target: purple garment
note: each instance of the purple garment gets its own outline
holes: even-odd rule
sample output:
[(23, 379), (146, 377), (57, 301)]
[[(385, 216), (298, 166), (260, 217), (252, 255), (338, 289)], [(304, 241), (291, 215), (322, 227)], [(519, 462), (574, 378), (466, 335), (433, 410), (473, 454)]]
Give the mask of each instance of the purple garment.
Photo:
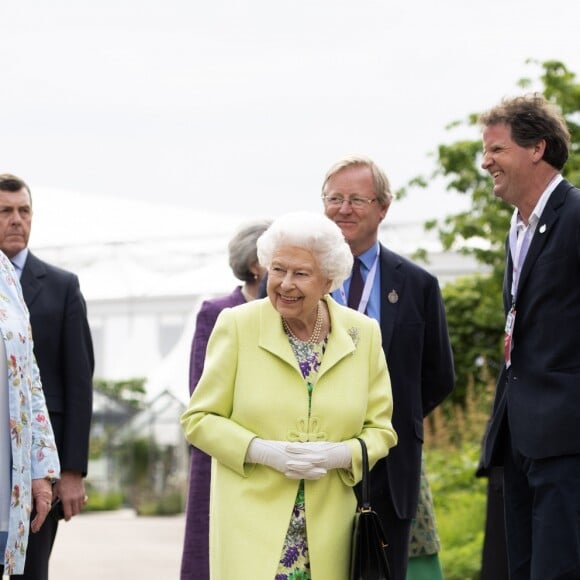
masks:
[[(191, 454), (189, 492), (187, 506), (185, 532), (180, 576), (181, 580), (209, 580), (209, 502), (210, 492), (211, 458), (195, 447), (191, 447)], [(196, 324), (192, 345), (190, 359), (190, 377), (189, 384), (190, 394), (193, 392), (202, 374), (206, 352), (208, 340), (219, 314), (223, 309), (233, 307), (246, 302), (239, 286), (229, 295), (209, 300), (203, 302), (197, 315)]]

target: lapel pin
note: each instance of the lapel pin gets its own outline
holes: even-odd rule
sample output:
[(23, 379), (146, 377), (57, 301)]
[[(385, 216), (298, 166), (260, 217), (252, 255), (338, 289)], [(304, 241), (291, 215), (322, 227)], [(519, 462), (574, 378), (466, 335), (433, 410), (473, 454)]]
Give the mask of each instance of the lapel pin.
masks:
[(546, 229), (547, 229), (546, 224), (542, 224), (539, 229), (539, 233), (541, 234), (545, 233)]
[(392, 304), (393, 304), (397, 303), (399, 298), (397, 293), (394, 289), (390, 291), (387, 297), (389, 302)]

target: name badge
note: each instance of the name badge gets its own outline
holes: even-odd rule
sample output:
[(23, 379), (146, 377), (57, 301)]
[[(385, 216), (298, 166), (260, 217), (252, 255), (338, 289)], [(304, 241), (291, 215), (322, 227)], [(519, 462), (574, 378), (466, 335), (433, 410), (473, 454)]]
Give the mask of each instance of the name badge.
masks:
[(508, 313), (506, 319), (504, 341), (504, 359), (508, 368), (511, 363), (511, 352), (513, 331), (515, 323), (516, 312), (513, 306)]

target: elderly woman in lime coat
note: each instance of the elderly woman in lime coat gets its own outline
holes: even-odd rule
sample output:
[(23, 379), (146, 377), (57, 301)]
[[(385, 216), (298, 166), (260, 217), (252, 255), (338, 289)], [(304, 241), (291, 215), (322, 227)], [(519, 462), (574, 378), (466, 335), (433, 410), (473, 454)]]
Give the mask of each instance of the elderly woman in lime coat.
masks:
[[(366, 441), (371, 465), (396, 444), (396, 435), (391, 423), (392, 403), (389, 377), (376, 321), (336, 303), (327, 293), (341, 284), (351, 271), (352, 255), (338, 227), (321, 214), (299, 213), (278, 217), (258, 241), (258, 255), (261, 264), (268, 268), (268, 297), (222, 311), (209, 340), (203, 373), (181, 422), (188, 441), (213, 457), (210, 506), (210, 576), (215, 580), (302, 578), (348, 580), (351, 532), (356, 503), (353, 487), (361, 478), (361, 451), (357, 436)], [(302, 535), (300, 550), (292, 547), (292, 535)], [(299, 510), (303, 510), (303, 525), (300, 529)]]
[[(30, 531), (37, 532), (49, 512), (52, 495), (51, 481), (60, 477), (60, 468), (56, 446), (37, 367), (33, 354), (33, 345), (27, 310), (16, 274), (8, 259), (0, 251), (0, 350), (4, 351), (0, 357), (0, 409), (7, 414), (7, 421), (2, 420), (3, 430), (0, 435), (0, 497), (3, 503), (0, 507), (0, 549), (4, 548), (0, 566), (5, 574), (17, 575), (23, 573), (27, 543)], [(30, 522), (30, 515), (34, 507), (36, 515)]]

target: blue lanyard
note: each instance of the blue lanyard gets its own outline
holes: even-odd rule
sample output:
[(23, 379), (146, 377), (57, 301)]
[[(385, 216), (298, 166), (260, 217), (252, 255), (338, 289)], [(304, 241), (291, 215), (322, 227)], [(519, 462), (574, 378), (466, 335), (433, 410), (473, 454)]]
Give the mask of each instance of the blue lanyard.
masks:
[[(379, 252), (377, 252), (371, 268), (367, 276), (364, 286), (360, 302), (357, 310), (362, 313), (365, 313), (373, 286), (378, 264)], [(343, 283), (339, 289), (341, 300), (343, 305), (347, 304), (346, 294)]]

